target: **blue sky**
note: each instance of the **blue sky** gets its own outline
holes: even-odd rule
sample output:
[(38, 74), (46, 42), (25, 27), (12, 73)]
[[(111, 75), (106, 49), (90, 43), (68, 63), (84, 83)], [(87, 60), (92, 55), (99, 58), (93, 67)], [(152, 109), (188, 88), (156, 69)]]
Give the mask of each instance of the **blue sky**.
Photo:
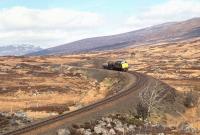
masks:
[(163, 2), (167, 0), (151, 0), (153, 1), (147, 0), (27, 0), (0, 0), (0, 7), (2, 8), (6, 8), (16, 6), (24, 6), (30, 8), (38, 8), (42, 9), (58, 7), (73, 9), (79, 10), (83, 10), (99, 12), (105, 11), (118, 12), (116, 13), (127, 11), (137, 11), (143, 8), (157, 4), (158, 4)]
[(0, 46), (11, 44), (31, 44), (40, 46), (46, 48), (69, 42), (70, 42), (84, 38), (114, 34), (130, 31), (162, 23), (173, 21), (180, 21), (200, 16), (200, 0), (0, 0)]
[(9, 8), (17, 6), (21, 6), (29, 8), (40, 9), (59, 8), (69, 9), (74, 10), (85, 11), (99, 13), (103, 14), (110, 17), (111, 16), (115, 18), (123, 18), (133, 14), (137, 14), (150, 7), (151, 6), (161, 3), (165, 2), (167, 0), (0, 0), (0, 8)]

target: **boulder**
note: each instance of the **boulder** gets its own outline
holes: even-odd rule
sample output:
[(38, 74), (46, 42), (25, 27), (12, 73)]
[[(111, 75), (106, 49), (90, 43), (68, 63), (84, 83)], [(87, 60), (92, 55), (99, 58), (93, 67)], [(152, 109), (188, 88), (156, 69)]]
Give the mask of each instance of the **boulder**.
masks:
[(90, 129), (86, 129), (84, 132), (84, 135), (92, 135), (92, 133)]
[(99, 126), (95, 126), (94, 128), (94, 132), (97, 134), (103, 134), (107, 133), (107, 130), (106, 129), (101, 127), (102, 126), (97, 125)]
[(109, 135), (116, 135), (116, 133), (114, 129), (112, 127), (109, 131)]
[(196, 130), (192, 127), (191, 126), (188, 122), (183, 122), (179, 124), (178, 128), (181, 132), (188, 133), (194, 133), (195, 131)]
[(71, 135), (70, 131), (67, 129), (58, 129), (57, 134), (58, 135)]

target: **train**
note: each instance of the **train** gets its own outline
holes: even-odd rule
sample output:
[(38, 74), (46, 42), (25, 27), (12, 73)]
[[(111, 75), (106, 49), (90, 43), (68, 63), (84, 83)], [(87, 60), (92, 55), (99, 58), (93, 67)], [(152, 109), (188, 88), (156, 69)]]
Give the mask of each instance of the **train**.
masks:
[(108, 61), (108, 62), (103, 64), (103, 68), (106, 69), (110, 70), (123, 71), (125, 72), (128, 71), (129, 66), (127, 62), (128, 61), (122, 60), (118, 60), (114, 61)]

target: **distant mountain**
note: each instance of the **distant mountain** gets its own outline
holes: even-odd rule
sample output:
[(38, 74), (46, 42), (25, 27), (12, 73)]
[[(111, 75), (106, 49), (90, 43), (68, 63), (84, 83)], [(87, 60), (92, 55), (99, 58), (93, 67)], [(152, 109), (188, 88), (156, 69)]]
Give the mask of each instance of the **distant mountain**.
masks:
[(189, 20), (180, 22), (174, 22), (166, 23), (146, 28), (134, 31), (121, 34), (108, 36), (91, 38), (81, 40), (62, 45), (55, 47), (47, 49), (42, 50), (34, 53), (30, 53), (29, 55), (48, 55), (67, 54), (77, 53), (81, 52), (107, 50), (112, 49), (121, 48), (132, 45), (136, 45), (144, 43), (146, 44), (149, 43), (157, 43), (163, 41), (168, 42), (188, 39), (196, 37), (200, 37), (200, 18), (194, 18)]
[(22, 44), (24, 45), (14, 45), (0, 46), (0, 56), (6, 56), (10, 55), (14, 56), (18, 56), (30, 53), (36, 52), (42, 50), (40, 47), (36, 47), (32, 45), (28, 45)]

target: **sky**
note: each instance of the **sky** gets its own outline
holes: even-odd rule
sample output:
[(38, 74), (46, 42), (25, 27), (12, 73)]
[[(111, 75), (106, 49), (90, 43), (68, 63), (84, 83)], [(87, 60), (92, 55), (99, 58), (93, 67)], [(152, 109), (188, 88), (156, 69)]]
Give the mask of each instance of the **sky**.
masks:
[(116, 34), (135, 30), (167, 22), (181, 21), (196, 17), (200, 17), (200, 0), (0, 0), (0, 46), (20, 44), (29, 44), (42, 47), (43, 48), (47, 48), (90, 37), (102, 36)]

